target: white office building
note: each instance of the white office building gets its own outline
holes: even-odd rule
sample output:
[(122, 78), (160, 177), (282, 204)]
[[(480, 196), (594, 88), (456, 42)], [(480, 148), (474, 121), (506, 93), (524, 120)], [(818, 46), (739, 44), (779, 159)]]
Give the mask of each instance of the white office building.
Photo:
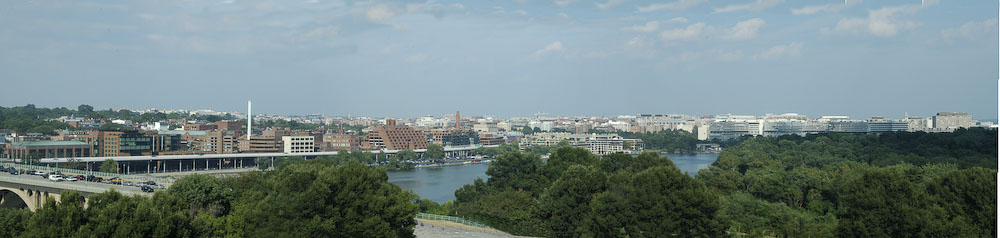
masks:
[(300, 153), (315, 152), (315, 136), (282, 136), (283, 146), (283, 152), (288, 153)]

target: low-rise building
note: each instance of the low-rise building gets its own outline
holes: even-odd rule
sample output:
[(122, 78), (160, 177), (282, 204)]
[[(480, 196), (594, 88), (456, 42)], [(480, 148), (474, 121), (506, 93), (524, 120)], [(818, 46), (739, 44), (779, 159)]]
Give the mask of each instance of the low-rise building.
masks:
[(89, 144), (82, 141), (43, 141), (21, 142), (14, 143), (7, 147), (5, 153), (12, 159), (19, 161), (34, 157), (34, 159), (51, 158), (65, 158), (92, 157), (92, 153), (93, 147)]
[(366, 149), (379, 150), (379, 149), (396, 150), (410, 149), (413, 150), (426, 148), (428, 144), (428, 140), (424, 133), (407, 126), (397, 125), (395, 120), (387, 119), (385, 125), (376, 126), (370, 130), (367, 139), (368, 144)]
[(282, 136), (283, 148), (283, 153), (300, 153), (315, 152), (315, 136)]

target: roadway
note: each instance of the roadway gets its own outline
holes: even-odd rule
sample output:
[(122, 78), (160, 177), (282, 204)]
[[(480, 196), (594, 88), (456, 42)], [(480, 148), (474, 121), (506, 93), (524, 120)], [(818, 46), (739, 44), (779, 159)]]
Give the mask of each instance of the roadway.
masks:
[(108, 190), (113, 189), (127, 196), (136, 195), (147, 196), (151, 196), (151, 193), (142, 192), (139, 187), (109, 184), (103, 183), (83, 181), (52, 181), (39, 175), (30, 175), (28, 174), (14, 175), (4, 172), (0, 172), (0, 186), (17, 188), (18, 187), (31, 186), (59, 190), (73, 190), (88, 194), (93, 194), (102, 193)]
[[(198, 154), (176, 155), (157, 155), (135, 156), (101, 157), (54, 158), (43, 158), (39, 160), (42, 163), (56, 163), (79, 162), (102, 162), (108, 159), (114, 160), (118, 162), (127, 161), (158, 161), (208, 159), (229, 159), (252, 158), (296, 157), (312, 157), (328, 155), (337, 155), (338, 151), (325, 151), (323, 152), (289, 153), (245, 153), (223, 154)], [(445, 147), (443, 151), (447, 153), (454, 152), (471, 151), (483, 147), (498, 147), (495, 145), (484, 146), (474, 145), (469, 146)], [(379, 154), (377, 153), (395, 154), (401, 150), (369, 150), (368, 152)], [(420, 153), (424, 153), (427, 149), (417, 149), (413, 152)]]

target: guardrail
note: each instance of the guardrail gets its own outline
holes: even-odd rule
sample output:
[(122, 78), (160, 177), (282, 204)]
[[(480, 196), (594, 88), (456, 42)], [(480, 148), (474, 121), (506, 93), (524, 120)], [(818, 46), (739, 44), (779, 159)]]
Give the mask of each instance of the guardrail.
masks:
[(490, 228), (490, 227), (481, 223), (466, 219), (457, 217), (447, 216), (434, 214), (422, 213), (417, 213), (416, 218), (420, 219), (433, 220), (448, 221), (467, 225), (472, 226), (483, 228)]
[(102, 177), (106, 179), (117, 177), (127, 180), (142, 181), (152, 181), (159, 183), (173, 184), (175, 180), (167, 178), (162, 178), (147, 176), (131, 175), (93, 171), (61, 168), (44, 166), (32, 165), (18, 164), (7, 162), (0, 162), (0, 166), (7, 167), (14, 167), (27, 170), (40, 170), (64, 173), (86, 175), (92, 175)]

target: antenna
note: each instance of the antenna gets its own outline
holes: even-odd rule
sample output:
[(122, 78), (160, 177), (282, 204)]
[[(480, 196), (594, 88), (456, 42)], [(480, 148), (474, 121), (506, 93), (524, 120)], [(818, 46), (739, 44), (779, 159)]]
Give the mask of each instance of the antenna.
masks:
[(252, 131), (252, 104), (251, 100), (248, 100), (248, 110), (247, 117), (248, 115), (247, 126), (247, 139), (249, 142), (251, 137)]

